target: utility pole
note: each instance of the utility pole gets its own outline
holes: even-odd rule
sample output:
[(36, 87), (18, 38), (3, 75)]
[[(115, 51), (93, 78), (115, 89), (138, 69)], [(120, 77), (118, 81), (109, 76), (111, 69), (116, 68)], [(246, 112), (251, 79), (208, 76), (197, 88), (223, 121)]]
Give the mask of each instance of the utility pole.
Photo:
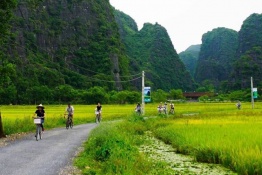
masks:
[(145, 104), (144, 97), (144, 93), (145, 81), (144, 83), (145, 79), (145, 74), (143, 70), (142, 72), (142, 113), (144, 116), (145, 112)]
[(251, 97), (252, 109), (254, 109), (254, 103), (253, 90), (253, 78), (251, 76)]

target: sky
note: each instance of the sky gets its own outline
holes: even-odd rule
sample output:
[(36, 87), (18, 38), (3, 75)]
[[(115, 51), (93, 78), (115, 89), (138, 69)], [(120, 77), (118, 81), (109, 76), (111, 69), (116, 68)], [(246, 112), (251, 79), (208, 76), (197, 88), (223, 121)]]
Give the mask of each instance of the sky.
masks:
[(201, 44), (201, 39), (203, 34), (217, 27), (225, 27), (239, 31), (244, 20), (253, 13), (262, 13), (262, 0), (109, 0), (112, 6), (132, 17), (136, 22), (140, 30), (143, 26), (143, 24), (149, 22), (155, 24), (156, 22), (166, 28), (175, 48), (178, 53), (187, 49), (190, 45), (197, 44)]

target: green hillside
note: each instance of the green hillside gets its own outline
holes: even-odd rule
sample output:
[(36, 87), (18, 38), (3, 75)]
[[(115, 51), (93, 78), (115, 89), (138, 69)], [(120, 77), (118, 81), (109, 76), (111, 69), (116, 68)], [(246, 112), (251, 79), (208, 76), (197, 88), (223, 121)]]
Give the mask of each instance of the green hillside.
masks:
[(236, 52), (238, 45), (238, 33), (233, 30), (225, 28), (217, 28), (203, 35), (202, 40), (201, 50), (200, 51), (195, 74), (195, 79), (198, 83), (202, 83), (205, 81), (209, 81), (217, 88), (219, 87), (221, 82), (229, 79), (229, 76), (233, 68), (233, 64), (236, 59)]
[(193, 45), (191, 46), (184, 51), (180, 53), (179, 52), (179, 56), (182, 61), (185, 65), (187, 69), (190, 73), (192, 77), (194, 77), (196, 66), (199, 56), (200, 49), (201, 45)]
[[(36, 94), (50, 94), (40, 98), (50, 98), (56, 101), (60, 99), (60, 90), (64, 88), (85, 89), (95, 86), (100, 86), (107, 90), (130, 88), (127, 83), (119, 83), (127, 78), (120, 77), (129, 75), (128, 64), (128, 59), (125, 53), (120, 37), (117, 24), (115, 20), (112, 8), (108, 1), (82, 0), (73, 1), (69, 0), (59, 0), (55, 1), (41, 0), (19, 0), (14, 12), (14, 17), (11, 23), (7, 23), (11, 26), (11, 34), (5, 35), (8, 37), (6, 41), (0, 43), (1, 48), (6, 47), (6, 51), (0, 55), (1, 59), (0, 72), (1, 76), (0, 87), (1, 103), (33, 103)], [(1, 20), (1, 24), (5, 21)], [(7, 27), (0, 27), (2, 29)]]
[(139, 32), (136, 27), (130, 27), (134, 26), (134, 21), (131, 17), (127, 17), (127, 15), (119, 11), (115, 11), (115, 16), (121, 31), (121, 36), (125, 44), (126, 51), (128, 56), (130, 60), (130, 67), (132, 73), (139, 71), (145, 70), (147, 80), (146, 84), (153, 87), (154, 89), (158, 89), (169, 90), (175, 88), (186, 90), (192, 90), (194, 87), (194, 83), (189, 73), (186, 69), (184, 65), (179, 58), (176, 52), (168, 34), (165, 28), (158, 24), (154, 24), (146, 23)]
[(262, 14), (252, 14), (244, 21), (240, 31), (239, 32), (239, 45), (237, 53), (239, 59), (236, 61), (230, 85), (235, 89), (246, 88), (250, 87), (250, 79), (251, 75), (254, 79), (255, 86), (262, 85)]

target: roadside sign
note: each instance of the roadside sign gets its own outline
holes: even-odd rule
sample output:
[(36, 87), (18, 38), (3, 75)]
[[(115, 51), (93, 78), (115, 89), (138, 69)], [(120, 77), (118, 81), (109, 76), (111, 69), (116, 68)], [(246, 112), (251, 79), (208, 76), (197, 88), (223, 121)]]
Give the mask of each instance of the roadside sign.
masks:
[(257, 88), (253, 88), (253, 97), (254, 99), (258, 98), (258, 95)]
[(151, 87), (144, 87), (144, 100), (146, 103), (151, 102)]

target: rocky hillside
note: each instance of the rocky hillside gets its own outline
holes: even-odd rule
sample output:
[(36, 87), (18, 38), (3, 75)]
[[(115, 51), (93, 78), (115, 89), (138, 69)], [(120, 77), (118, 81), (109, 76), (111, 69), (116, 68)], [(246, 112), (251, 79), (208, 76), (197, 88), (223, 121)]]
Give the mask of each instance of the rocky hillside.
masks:
[(237, 52), (238, 59), (235, 64), (234, 70), (230, 84), (232, 86), (231, 88), (237, 89), (242, 88), (246, 88), (250, 87), (250, 79), (251, 75), (254, 79), (255, 86), (262, 85), (262, 14), (252, 14), (244, 21), (240, 31), (239, 32), (239, 44)]
[(190, 73), (192, 77), (194, 77), (196, 66), (199, 56), (199, 52), (200, 52), (201, 45), (193, 45), (191, 46), (184, 51), (180, 53), (179, 52), (179, 56), (182, 61), (185, 65), (187, 69)]
[(233, 64), (236, 59), (236, 52), (238, 45), (238, 33), (233, 30), (225, 28), (217, 28), (203, 35), (202, 40), (201, 50), (200, 51), (195, 74), (195, 79), (199, 84), (207, 80), (211, 82), (215, 87), (219, 87), (220, 83), (223, 81), (228, 80), (230, 74), (233, 68)]
[(154, 24), (146, 23), (139, 32), (133, 19), (127, 15), (121, 12), (116, 10), (115, 13), (116, 20), (120, 28), (121, 36), (124, 42), (127, 53), (130, 60), (130, 64), (131, 72), (133, 73), (144, 70), (146, 71), (146, 85), (151, 86), (155, 89), (159, 88), (165, 90), (169, 90), (173, 88), (180, 88), (184, 90), (192, 90), (194, 87), (194, 83), (189, 73), (182, 62), (179, 58), (176, 52), (168, 34), (165, 28), (158, 24)]
[[(126, 64), (127, 61), (123, 53), (117, 26), (115, 22), (112, 9), (108, 1), (96, 1), (92, 0), (74, 1), (63, 0), (59, 1), (38, 1), (36, 4), (28, 3), (28, 0), (24, 0), (19, 3), (16, 13), (17, 17), (14, 29), (18, 32), (18, 42), (33, 52), (43, 55), (47, 54), (50, 61), (60, 63), (64, 68), (66, 64), (68, 68), (83, 75), (105, 77), (102, 79), (115, 80), (120, 80), (119, 75), (121, 70), (122, 76), (128, 73)], [(27, 57), (26, 50), (22, 49), (18, 53)], [(43, 58), (47, 59), (45, 55)]]
[(17, 101), (25, 99), (24, 94), (30, 94), (29, 89), (45, 86), (50, 89), (54, 89), (61, 85), (66, 84), (78, 89), (83, 89), (98, 85), (110, 90), (115, 89), (122, 89), (123, 86), (127, 87), (129, 86), (118, 82), (126, 79), (121, 77), (129, 74), (128, 66), (128, 62), (115, 20), (112, 8), (108, 1), (83, 0), (79, 1), (63, 0), (52, 1), (48, 0), (19, 0), (16, 8), (14, 12), (14, 18), (10, 24), (12, 27), (12, 33), (5, 45), (9, 46), (7, 51), (3, 57), (6, 58), (4, 66), (9, 66), (10, 73), (5, 75), (11, 82), (5, 88), (12, 86), (13, 93), (18, 93)]

